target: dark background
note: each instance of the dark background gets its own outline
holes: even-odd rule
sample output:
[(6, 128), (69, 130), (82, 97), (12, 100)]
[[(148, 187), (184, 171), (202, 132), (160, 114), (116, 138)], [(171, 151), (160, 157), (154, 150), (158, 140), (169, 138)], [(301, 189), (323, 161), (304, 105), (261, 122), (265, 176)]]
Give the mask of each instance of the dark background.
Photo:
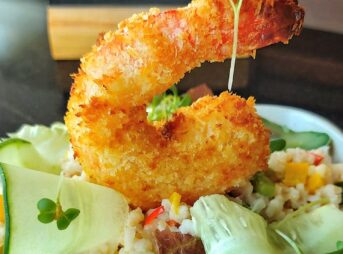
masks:
[[(36, 0), (0, 0), (0, 136), (4, 136), (6, 132), (14, 131), (23, 123), (34, 123), (49, 124), (54, 121), (62, 121), (69, 90), (72, 81), (68, 74), (77, 71), (78, 61), (53, 61), (50, 57), (46, 25), (46, 10), (47, 2)], [(233, 91), (245, 97), (251, 95), (256, 97), (258, 103), (271, 103), (295, 106), (313, 111), (328, 118), (343, 129), (343, 35), (331, 33), (305, 29), (300, 37), (294, 38), (289, 45), (275, 45), (258, 51), (256, 60), (241, 60), (241, 64), (249, 67), (244, 76), (246, 82), (234, 85)], [(228, 76), (229, 61), (221, 64), (207, 64), (187, 75), (180, 89), (184, 90), (192, 84), (196, 85), (201, 82), (206, 82), (215, 88), (217, 93), (225, 89), (226, 85), (222, 77)]]

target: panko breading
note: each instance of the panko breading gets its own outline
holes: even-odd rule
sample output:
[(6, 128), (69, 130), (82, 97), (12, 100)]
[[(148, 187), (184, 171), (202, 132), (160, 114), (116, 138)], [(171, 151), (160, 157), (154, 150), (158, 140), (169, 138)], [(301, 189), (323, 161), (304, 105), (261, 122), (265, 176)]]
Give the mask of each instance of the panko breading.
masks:
[[(257, 171), (265, 167), (269, 152), (268, 135), (254, 109), (254, 101), (251, 97), (247, 100), (226, 92), (217, 97), (204, 97), (189, 107), (179, 109), (170, 121), (154, 125), (147, 121), (146, 106), (154, 96), (164, 91), (183, 77), (186, 72), (206, 61), (222, 61), (231, 56), (233, 27), (233, 13), (228, 0), (196, 0), (184, 8), (163, 12), (153, 9), (147, 14), (136, 15), (121, 23), (117, 31), (106, 33), (93, 48), (92, 52), (81, 59), (81, 68), (75, 78), (68, 106), (68, 112), (65, 119), (76, 155), (85, 171), (94, 182), (114, 188), (126, 195), (132, 205), (146, 209), (156, 206), (161, 200), (176, 191), (182, 195), (184, 201), (191, 203), (203, 195), (215, 193), (223, 193), (251, 176)], [(285, 43), (295, 34), (299, 33), (302, 25), (304, 12), (294, 0), (245, 0), (241, 9), (238, 51), (238, 55), (254, 55), (255, 49), (281, 41)]]

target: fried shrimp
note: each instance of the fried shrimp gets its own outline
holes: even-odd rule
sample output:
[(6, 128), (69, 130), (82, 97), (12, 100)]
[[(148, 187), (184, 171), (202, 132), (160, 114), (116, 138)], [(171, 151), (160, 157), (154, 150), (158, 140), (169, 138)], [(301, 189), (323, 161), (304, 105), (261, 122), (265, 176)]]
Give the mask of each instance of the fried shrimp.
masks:
[[(104, 34), (98, 41), (91, 52), (81, 59), (81, 68), (75, 76), (65, 120), (68, 128), (75, 153), (85, 171), (93, 182), (111, 187), (125, 194), (132, 205), (146, 209), (156, 206), (162, 198), (167, 198), (174, 190), (181, 194), (185, 202), (192, 203), (204, 194), (223, 193), (250, 177), (257, 171), (265, 167), (269, 151), (268, 141), (269, 137), (254, 109), (254, 98), (246, 100), (228, 92), (224, 92), (218, 97), (207, 96), (200, 99), (191, 106), (179, 109), (169, 121), (155, 125), (147, 121), (146, 106), (152, 99), (154, 95), (161, 93), (180, 80), (184, 74), (205, 61), (222, 61), (231, 56), (233, 29), (233, 12), (228, 0), (196, 0), (184, 8), (163, 12), (153, 8), (149, 13), (136, 15), (120, 23), (117, 31)], [(237, 56), (254, 55), (256, 49), (278, 42), (287, 43), (290, 38), (301, 31), (304, 13), (295, 0), (245, 0), (241, 9)]]

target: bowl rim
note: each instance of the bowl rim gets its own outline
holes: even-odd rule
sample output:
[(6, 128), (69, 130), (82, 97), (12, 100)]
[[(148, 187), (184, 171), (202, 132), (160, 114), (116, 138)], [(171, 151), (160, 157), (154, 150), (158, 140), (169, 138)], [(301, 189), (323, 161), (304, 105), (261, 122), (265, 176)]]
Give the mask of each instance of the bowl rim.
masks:
[(256, 110), (258, 114), (276, 123), (281, 125), (285, 125), (290, 128), (296, 131), (301, 131), (305, 129), (299, 128), (299, 124), (301, 127), (301, 121), (297, 121), (298, 127), (291, 126), (291, 123), (287, 124), (287, 116), (293, 115), (292, 116), (300, 119), (305, 118), (303, 121), (308, 127), (308, 123), (311, 119), (315, 124), (313, 129), (305, 128), (309, 131), (321, 131), (327, 133), (330, 137), (332, 141), (333, 151), (332, 150), (333, 162), (343, 162), (343, 133), (342, 129), (332, 122), (323, 116), (308, 110), (291, 106), (282, 105), (274, 104), (261, 104), (257, 103), (256, 106)]

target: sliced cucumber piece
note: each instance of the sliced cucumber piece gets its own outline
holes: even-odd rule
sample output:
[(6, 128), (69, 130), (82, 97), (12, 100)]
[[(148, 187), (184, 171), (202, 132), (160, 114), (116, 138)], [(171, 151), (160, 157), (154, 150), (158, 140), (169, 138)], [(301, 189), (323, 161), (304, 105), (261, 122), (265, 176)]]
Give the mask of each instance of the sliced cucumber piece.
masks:
[(234, 202), (229, 200), (224, 195), (212, 195), (199, 198), (191, 209), (191, 213), (197, 234), (201, 237), (207, 254), (252, 254), (267, 254), (282, 253), (270, 240), (269, 232), (265, 220), (259, 215), (245, 208)]
[(296, 216), (288, 216), (282, 221), (272, 224), (271, 227), (285, 234), (296, 243), (305, 254), (315, 253), (322, 254), (334, 251), (336, 250), (336, 242), (343, 240), (343, 212), (334, 206), (332, 205), (326, 205), (307, 213), (302, 213)]
[(11, 165), (0, 163), (0, 171), (3, 184), (3, 190), (5, 210), (6, 229), (4, 253), (48, 254), (73, 253), (96, 253), (95, 251), (98, 247), (107, 246), (109, 253), (114, 253), (117, 248), (128, 214), (128, 204), (124, 197), (119, 193), (111, 189), (90, 183), (69, 179), (65, 179), (62, 186), (60, 199), (62, 207), (69, 208), (76, 208), (80, 210), (80, 214), (69, 226), (66, 230), (58, 230), (55, 222), (48, 224), (44, 224), (38, 221), (37, 216), (38, 214), (37, 203), (40, 199), (45, 198), (55, 199), (59, 180), (58, 176), (27, 169), (24, 169)]
[(326, 133), (322, 133), (309, 131), (310, 132), (293, 132), (284, 134), (283, 136), (284, 140), (285, 138), (286, 144), (285, 148), (294, 148), (298, 147), (306, 150), (310, 150), (318, 148), (329, 144), (330, 142), (330, 138)]
[(54, 165), (60, 165), (68, 150), (70, 145), (69, 138), (65, 125), (61, 123), (54, 123), (49, 127), (41, 125), (23, 125), (16, 133), (12, 133), (8, 134), (10, 138), (18, 138), (30, 142), (41, 156), (43, 158), (51, 164)]
[[(266, 119), (262, 118), (264, 124), (266, 128), (270, 129), (272, 134), (272, 138), (276, 138), (283, 139), (286, 143), (284, 147), (285, 149), (290, 148), (301, 148), (306, 150), (310, 150), (318, 148), (329, 144), (331, 140), (328, 134), (319, 132), (308, 131), (298, 132), (293, 131), (288, 128), (284, 126), (281, 126)], [(277, 144), (271, 144), (271, 148), (275, 146)], [(277, 145), (282, 145), (279, 141)]]
[(56, 174), (59, 174), (60, 170), (60, 166), (51, 164), (50, 162), (45, 160), (37, 151), (33, 145), (29, 142), (21, 139), (16, 138), (12, 138), (4, 141), (0, 144), (0, 162), (1, 162), (26, 168), (34, 169), (40, 171)]

